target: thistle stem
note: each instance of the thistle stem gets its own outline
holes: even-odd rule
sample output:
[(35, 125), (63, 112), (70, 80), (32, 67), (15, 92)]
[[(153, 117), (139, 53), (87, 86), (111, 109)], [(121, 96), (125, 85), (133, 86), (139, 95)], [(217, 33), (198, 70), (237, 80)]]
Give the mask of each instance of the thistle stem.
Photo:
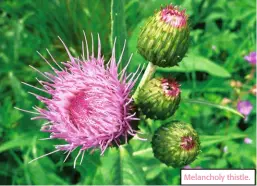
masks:
[(156, 67), (153, 63), (149, 62), (147, 67), (139, 84), (135, 92), (132, 97), (133, 97), (134, 101), (137, 102), (137, 98), (139, 93), (139, 90), (144, 86), (147, 81), (149, 81), (155, 72), (156, 71)]

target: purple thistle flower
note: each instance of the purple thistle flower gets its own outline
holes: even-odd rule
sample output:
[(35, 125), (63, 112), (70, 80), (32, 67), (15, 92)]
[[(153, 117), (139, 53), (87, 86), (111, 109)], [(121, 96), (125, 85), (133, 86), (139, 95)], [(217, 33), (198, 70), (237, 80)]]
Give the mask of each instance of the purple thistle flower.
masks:
[(84, 50), (84, 45), (82, 41), (82, 59), (74, 58), (70, 53), (63, 41), (59, 38), (63, 44), (68, 54), (70, 61), (63, 63), (64, 67), (60, 67), (50, 53), (48, 52), (54, 62), (59, 67), (59, 71), (55, 68), (40, 54), (41, 56), (52, 69), (55, 73), (43, 73), (33, 67), (31, 67), (45, 77), (48, 81), (38, 81), (45, 89), (35, 88), (43, 91), (51, 95), (51, 98), (43, 97), (33, 93), (35, 97), (46, 105), (46, 109), (35, 107), (36, 112), (31, 112), (39, 115), (31, 119), (44, 119), (49, 121), (42, 126), (41, 131), (52, 133), (48, 139), (62, 139), (66, 141), (66, 145), (55, 145), (56, 150), (31, 161), (33, 161), (58, 151), (64, 151), (68, 152), (67, 158), (71, 152), (77, 148), (81, 148), (74, 162), (74, 168), (77, 159), (82, 152), (81, 163), (86, 149), (101, 149), (101, 156), (108, 146), (112, 144), (119, 145), (121, 136), (127, 142), (128, 135), (135, 136), (136, 132), (129, 123), (133, 120), (139, 120), (132, 108), (133, 100), (130, 94), (133, 87), (139, 76), (139, 67), (135, 73), (126, 75), (126, 69), (131, 59), (132, 54), (125, 68), (119, 74), (118, 67), (122, 59), (122, 55), (125, 48), (125, 42), (122, 53), (117, 63), (115, 57), (115, 47), (113, 48), (111, 58), (105, 66), (104, 59), (101, 55), (101, 47), (99, 35), (98, 36), (98, 53), (96, 58), (94, 55), (94, 46), (92, 46), (92, 54), (89, 53), (86, 36), (85, 37), (87, 56), (85, 59)]
[(247, 144), (251, 144), (252, 143), (252, 139), (248, 138), (244, 138), (244, 143)]
[(250, 54), (244, 57), (244, 59), (248, 61), (250, 63), (254, 65), (256, 65), (256, 52), (251, 52)]
[(237, 105), (237, 110), (242, 114), (247, 117), (251, 112), (253, 108), (252, 104), (248, 101), (239, 101)]

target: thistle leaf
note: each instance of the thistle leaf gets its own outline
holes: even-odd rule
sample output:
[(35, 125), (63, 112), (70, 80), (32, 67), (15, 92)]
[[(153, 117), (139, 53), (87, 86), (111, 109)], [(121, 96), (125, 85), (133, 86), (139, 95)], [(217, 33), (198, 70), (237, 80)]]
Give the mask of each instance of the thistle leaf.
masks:
[(243, 118), (245, 117), (240, 113), (234, 109), (229, 107), (213, 103), (203, 100), (202, 100), (187, 99), (183, 101), (186, 103), (195, 104), (200, 104), (205, 105), (207, 106), (216, 108), (230, 112)]
[[(116, 40), (115, 49), (116, 47), (115, 54), (117, 60), (120, 55), (121, 55), (125, 40), (126, 40), (127, 36), (126, 26), (125, 22), (124, 7), (124, 1), (122, 0), (112, 0), (111, 5), (111, 45), (113, 45), (116, 37)], [(127, 62), (128, 58), (128, 55), (127, 50), (125, 50), (123, 56), (123, 62)], [(124, 66), (122, 62), (121, 61), (120, 69)]]
[[(96, 177), (100, 177), (104, 178), (101, 183), (97, 180), (92, 184), (102, 184), (121, 185), (143, 185), (145, 184), (145, 180), (143, 171), (134, 158), (132, 158), (129, 152), (125, 146), (120, 146), (118, 150), (114, 148), (110, 148), (106, 153), (101, 159), (102, 165), (103, 166), (99, 167), (98, 174)], [(105, 175), (108, 174), (108, 176)]]

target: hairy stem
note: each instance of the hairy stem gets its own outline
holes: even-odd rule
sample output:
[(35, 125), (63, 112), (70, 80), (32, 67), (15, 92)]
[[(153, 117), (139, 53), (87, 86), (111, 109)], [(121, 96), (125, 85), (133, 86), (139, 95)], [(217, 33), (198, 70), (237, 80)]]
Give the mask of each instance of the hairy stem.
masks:
[(134, 102), (137, 102), (137, 98), (139, 93), (139, 90), (144, 86), (147, 81), (149, 81), (155, 72), (156, 70), (156, 66), (150, 62), (149, 62), (147, 67), (139, 84), (135, 92), (132, 97), (134, 97), (132, 98), (136, 101)]

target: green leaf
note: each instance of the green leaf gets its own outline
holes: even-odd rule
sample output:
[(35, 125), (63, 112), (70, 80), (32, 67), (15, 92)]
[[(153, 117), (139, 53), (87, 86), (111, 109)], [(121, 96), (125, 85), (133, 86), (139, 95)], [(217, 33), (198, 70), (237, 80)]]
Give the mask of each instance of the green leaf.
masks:
[(23, 135), (22, 135), (13, 139), (2, 144), (1, 143), (0, 149), (0, 153), (11, 149), (20, 147), (25, 146), (30, 146), (31, 144), (31, 138), (32, 138), (31, 134), (27, 133), (29, 134)]
[(8, 76), (10, 83), (11, 86), (14, 94), (15, 100), (17, 104), (20, 103), (24, 102), (24, 98), (26, 95), (26, 94), (22, 87), (21, 88), (21, 84), (20, 82), (17, 78), (13, 72), (9, 72), (8, 75)]
[(168, 68), (159, 68), (158, 70), (161, 72), (188, 72), (199, 71), (208, 73), (211, 75), (226, 78), (231, 77), (231, 75), (226, 69), (210, 60), (209, 59), (202, 56), (198, 56), (191, 53), (189, 53), (187, 57), (184, 58), (182, 62), (179, 63), (179, 66), (172, 67)]
[[(101, 158), (102, 164), (102, 165), (99, 169), (98, 175), (96, 175), (95, 180), (93, 184), (101, 184), (122, 185), (144, 185), (145, 181), (144, 174), (142, 170), (138, 165), (134, 158), (133, 159), (127, 149), (123, 146), (120, 146), (118, 150), (114, 148), (109, 149), (107, 153)], [(99, 182), (98, 178), (102, 178), (104, 183), (99, 183)]]
[[(3, 105), (0, 104), (0, 123), (2, 123), (2, 126), (11, 129), (9, 128), (15, 127), (15, 123), (22, 117), (22, 115), (18, 110), (14, 109), (12, 104), (11, 99), (10, 97), (6, 97), (4, 101), (3, 100)], [(11, 115), (12, 117), (9, 116)]]
[(247, 136), (244, 134), (232, 134), (230, 135), (218, 135), (210, 136), (204, 135), (200, 135), (201, 147), (207, 147), (212, 145), (215, 144), (223, 142), (230, 140), (241, 138), (245, 138)]
[[(37, 185), (50, 183), (56, 185), (67, 185), (68, 183), (66, 180), (66, 178), (64, 178), (58, 175), (57, 171), (55, 170), (56, 168), (54, 165), (54, 164), (50, 159), (49, 157), (44, 157), (42, 160), (38, 161), (36, 161), (28, 165), (27, 166), (29, 172), (31, 177), (33, 184)], [(53, 167), (50, 166), (52, 165)], [(26, 161), (25, 163), (27, 163)]]
[[(122, 0), (112, 0), (111, 5), (111, 44), (112, 46), (116, 37), (116, 40), (115, 49), (116, 55), (115, 53), (116, 59), (119, 59), (120, 55), (121, 55), (125, 40), (126, 40), (127, 36), (126, 26), (125, 22), (124, 7), (124, 1)], [(122, 60), (123, 62), (127, 62), (128, 59), (128, 55), (127, 50), (125, 50), (123, 56)], [(122, 65), (124, 68), (122, 61), (120, 66), (122, 69)]]
[(136, 151), (133, 152), (133, 157), (137, 159), (137, 160), (143, 168), (144, 173), (147, 180), (151, 180), (156, 178), (157, 177), (162, 173), (166, 167), (166, 165), (162, 163), (160, 163), (160, 161), (154, 157), (154, 156), (151, 145), (148, 143), (147, 143), (149, 147)]
[[(99, 180), (102, 180), (102, 178), (97, 178), (95, 177), (100, 166), (100, 160), (102, 157), (100, 156), (100, 152), (96, 152), (92, 153), (88, 152), (85, 152), (85, 159), (86, 159), (81, 165), (77, 165), (76, 168), (76, 170), (80, 173), (81, 177), (81, 179), (79, 183), (77, 184), (82, 185), (92, 185), (94, 180), (94, 179), (98, 179), (98, 184), (99, 183), (103, 183), (103, 181), (101, 182), (99, 182)], [(76, 153), (72, 153), (73, 159), (75, 159), (77, 155)]]
[(137, 45), (138, 37), (140, 33), (142, 26), (145, 24), (146, 20), (143, 20), (139, 23), (138, 23), (136, 27), (133, 31), (130, 37), (129, 38), (128, 47), (129, 45), (129, 52), (134, 54), (132, 60), (132, 61), (129, 67), (129, 72), (135, 72), (135, 71), (138, 67), (138, 65), (143, 64), (147, 62), (137, 51)]
[(239, 112), (232, 108), (226, 106), (220, 105), (206, 101), (202, 100), (201, 100), (185, 99), (184, 102), (188, 103), (192, 104), (190, 103), (196, 104), (200, 104), (216, 108), (223, 110), (228, 111), (241, 117), (244, 118), (244, 116)]

